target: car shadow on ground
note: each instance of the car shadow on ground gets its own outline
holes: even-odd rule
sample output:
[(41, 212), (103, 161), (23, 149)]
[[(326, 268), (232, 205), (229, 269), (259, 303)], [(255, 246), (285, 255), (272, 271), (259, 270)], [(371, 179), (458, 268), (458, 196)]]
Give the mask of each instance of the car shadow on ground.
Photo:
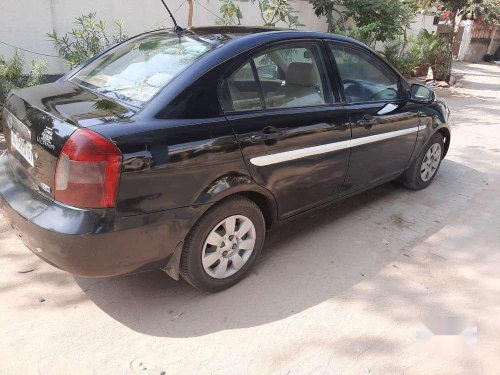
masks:
[[(412, 192), (395, 183), (389, 183), (333, 206), (282, 225), (268, 235), (262, 255), (253, 271), (240, 283), (225, 291), (213, 294), (199, 292), (184, 281), (176, 282), (160, 271), (100, 279), (75, 278), (76, 282), (89, 298), (105, 313), (135, 331), (152, 336), (185, 337), (198, 336), (220, 331), (259, 326), (287, 318), (331, 299), (338, 298), (355, 285), (375, 277), (383, 269), (399, 259), (412, 260), (411, 248), (442, 228), (447, 217), (454, 215), (479, 191), (482, 185), (477, 183), (482, 177), (481, 173), (456, 162), (445, 160), (433, 184), (423, 191)], [(400, 298), (409, 298), (414, 304), (425, 303), (420, 294), (409, 291), (408, 285), (395, 284), (388, 278), (386, 291)], [(374, 287), (380, 291), (386, 287), (377, 283)]]

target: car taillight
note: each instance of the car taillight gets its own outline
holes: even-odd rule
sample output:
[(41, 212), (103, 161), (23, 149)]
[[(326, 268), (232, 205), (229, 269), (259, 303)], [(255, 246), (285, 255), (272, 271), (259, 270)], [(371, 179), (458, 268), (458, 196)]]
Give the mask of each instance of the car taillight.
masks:
[(55, 200), (73, 206), (84, 208), (106, 208), (115, 206), (116, 196), (120, 177), (122, 157), (120, 150), (108, 139), (88, 129), (77, 129), (65, 143), (57, 162), (55, 178)]

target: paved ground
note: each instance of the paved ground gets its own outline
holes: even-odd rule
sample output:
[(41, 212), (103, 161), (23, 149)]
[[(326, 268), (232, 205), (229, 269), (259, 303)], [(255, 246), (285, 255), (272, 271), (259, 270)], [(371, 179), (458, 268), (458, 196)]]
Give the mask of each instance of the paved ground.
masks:
[[(439, 93), (453, 108), (454, 124), (451, 150), (433, 184), (426, 191), (410, 192), (395, 184), (388, 184), (303, 220), (291, 223), (269, 236), (263, 255), (254, 272), (240, 284), (227, 291), (213, 295), (200, 293), (183, 282), (175, 282), (159, 272), (105, 279), (76, 278), (46, 265), (31, 254), (0, 220), (0, 373), (5, 374), (302, 374), (498, 374), (500, 370), (500, 217), (500, 67), (482, 64), (457, 65), (457, 71), (462, 77), (457, 88)], [(440, 336), (419, 340), (423, 323), (437, 333), (459, 332), (467, 326), (478, 327), (478, 342), (474, 344), (474, 335)]]

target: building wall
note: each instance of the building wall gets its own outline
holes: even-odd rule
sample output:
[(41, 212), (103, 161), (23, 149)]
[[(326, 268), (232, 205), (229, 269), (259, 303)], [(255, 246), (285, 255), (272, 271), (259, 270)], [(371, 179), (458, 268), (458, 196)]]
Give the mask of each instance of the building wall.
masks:
[(414, 19), (411, 23), (409, 33), (415, 36), (423, 29), (425, 29), (430, 32), (436, 32), (438, 26), (433, 24), (434, 19), (434, 15), (429, 15), (417, 14)]
[[(133, 1), (111, 0), (24, 0), (11, 1), (2, 0), (0, 4), (0, 41), (14, 45), (21, 48), (52, 56), (41, 56), (26, 51), (22, 52), (25, 59), (42, 58), (48, 62), (48, 74), (60, 74), (67, 71), (67, 67), (64, 61), (56, 57), (57, 53), (45, 35), (55, 29), (59, 34), (63, 34), (72, 29), (75, 17), (92, 12), (96, 12), (98, 17), (106, 22), (108, 28), (112, 28), (113, 20), (120, 19), (124, 20), (128, 35), (133, 35), (151, 29), (160, 24), (170, 28), (172, 24), (160, 0), (137, 0)], [(219, 14), (220, 1), (215, 0), (199, 0), (194, 5), (193, 24), (197, 26), (208, 25), (215, 25)], [(297, 0), (293, 4), (299, 15), (301, 23), (305, 24), (304, 29), (326, 31), (326, 22), (316, 17), (313, 12), (311, 6), (307, 1)], [(256, 5), (249, 2), (241, 2), (240, 6), (244, 14), (243, 23), (247, 25), (263, 25)], [(188, 12), (187, 3), (182, 0), (165, 0), (181, 26), (187, 25), (187, 16)], [(13, 48), (0, 43), (0, 55), (7, 57), (13, 53)]]

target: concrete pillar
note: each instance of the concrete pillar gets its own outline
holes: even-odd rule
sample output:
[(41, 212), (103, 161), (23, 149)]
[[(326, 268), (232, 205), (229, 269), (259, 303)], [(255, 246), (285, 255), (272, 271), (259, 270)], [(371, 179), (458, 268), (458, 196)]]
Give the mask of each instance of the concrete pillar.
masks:
[(487, 52), (487, 54), (493, 55), (496, 52), (495, 39), (498, 32), (499, 28), (498, 26), (495, 26), (493, 31), (492, 34)]
[(465, 55), (467, 52), (469, 48), (472, 36), (472, 32), (473, 22), (472, 20), (466, 20), (461, 22), (464, 27), (464, 30), (457, 58), (457, 60), (462, 61), (464, 60)]

